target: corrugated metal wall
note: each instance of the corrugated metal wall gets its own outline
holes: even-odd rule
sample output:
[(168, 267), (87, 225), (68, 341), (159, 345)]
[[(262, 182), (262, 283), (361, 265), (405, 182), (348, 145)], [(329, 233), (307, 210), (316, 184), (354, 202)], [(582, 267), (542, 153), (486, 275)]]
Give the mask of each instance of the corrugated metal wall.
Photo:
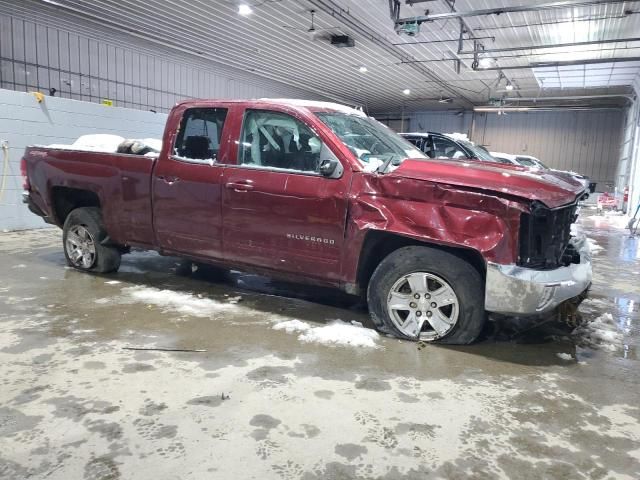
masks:
[(608, 110), (519, 113), (504, 115), (491, 114), (477, 115), (472, 139), (484, 145), (490, 150), (517, 154), (520, 153), (535, 156), (551, 167), (563, 170), (574, 171), (589, 176), (594, 182), (607, 183), (612, 187), (615, 181), (616, 171), (620, 155), (623, 119), (623, 110)]
[(442, 113), (434, 112), (422, 112), (415, 114), (411, 114), (410, 127), (413, 132), (420, 132), (429, 131), (445, 133), (452, 133), (456, 132), (470, 135), (471, 131), (472, 116), (472, 112), (461, 112), (457, 113), (447, 112)]
[(188, 54), (180, 55), (131, 37), (112, 41), (84, 36), (62, 29), (30, 21), (20, 14), (19, 2), (12, 7), (11, 2), (0, 1), (0, 88), (22, 91), (40, 90), (46, 93), (54, 87), (56, 96), (100, 103), (103, 99), (113, 100), (116, 106), (165, 112), (179, 100), (187, 98), (236, 98), (291, 97), (314, 99), (322, 99), (316, 94), (232, 68), (203, 61)]
[(624, 118), (624, 111), (619, 109), (606, 110), (511, 113), (504, 115), (489, 113), (472, 113), (457, 114), (449, 112), (419, 112), (409, 114), (407, 130), (416, 131), (457, 132), (470, 134), (472, 140), (485, 146), (490, 150), (516, 154), (520, 153), (535, 156), (551, 167), (563, 170), (575, 171), (587, 175), (600, 184), (599, 189), (606, 184), (612, 188), (616, 180), (616, 172), (619, 160)]

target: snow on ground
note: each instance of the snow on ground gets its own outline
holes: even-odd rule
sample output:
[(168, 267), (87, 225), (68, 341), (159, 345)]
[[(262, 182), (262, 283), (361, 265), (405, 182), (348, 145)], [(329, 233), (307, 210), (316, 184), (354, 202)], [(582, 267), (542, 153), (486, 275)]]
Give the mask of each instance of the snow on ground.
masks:
[(619, 331), (617, 324), (615, 322), (611, 313), (605, 313), (592, 321), (586, 322), (578, 327), (573, 333), (574, 337), (581, 343), (593, 348), (615, 351), (623, 347), (623, 333)]
[(585, 217), (585, 219), (593, 223), (595, 227), (600, 228), (606, 227), (610, 227), (618, 229), (626, 230), (630, 220), (630, 217), (622, 212), (608, 211), (601, 215), (596, 215)]
[(557, 357), (563, 360), (568, 361), (569, 361), (573, 360), (573, 356), (571, 354), (565, 353), (557, 353)]
[(587, 243), (592, 254), (595, 254), (605, 249), (600, 245), (594, 239), (587, 237)]
[(165, 311), (174, 312), (184, 315), (190, 315), (198, 317), (209, 318), (220, 312), (240, 308), (237, 304), (222, 302), (212, 299), (199, 296), (184, 292), (179, 292), (165, 289), (163, 290), (151, 287), (134, 286), (121, 289), (124, 296), (123, 302), (128, 303), (132, 301), (142, 302), (163, 308)]
[(318, 343), (326, 345), (346, 345), (359, 347), (378, 348), (377, 342), (381, 336), (374, 330), (346, 323), (340, 320), (337, 320), (327, 325), (319, 326), (313, 326), (305, 322), (298, 320), (288, 320), (290, 321), (279, 322), (272, 327), (276, 330), (283, 330), (288, 333), (297, 333), (300, 341), (308, 343)]

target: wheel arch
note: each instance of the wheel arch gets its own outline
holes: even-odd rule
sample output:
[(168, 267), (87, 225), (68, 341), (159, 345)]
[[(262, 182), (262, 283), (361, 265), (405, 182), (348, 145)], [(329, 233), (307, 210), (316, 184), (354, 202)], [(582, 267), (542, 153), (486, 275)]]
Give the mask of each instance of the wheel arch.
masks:
[(483, 279), (486, 273), (486, 263), (479, 251), (470, 248), (462, 247), (454, 247), (421, 240), (395, 233), (370, 229), (366, 234), (359, 257), (356, 278), (357, 287), (360, 292), (365, 292), (372, 275), (378, 265), (391, 253), (401, 248), (409, 246), (421, 246), (433, 248), (453, 254), (472, 265), (480, 274)]
[(86, 207), (94, 207), (101, 208), (101, 203), (98, 194), (90, 190), (63, 186), (56, 186), (51, 188), (51, 203), (56, 224), (62, 226), (70, 212), (77, 208)]

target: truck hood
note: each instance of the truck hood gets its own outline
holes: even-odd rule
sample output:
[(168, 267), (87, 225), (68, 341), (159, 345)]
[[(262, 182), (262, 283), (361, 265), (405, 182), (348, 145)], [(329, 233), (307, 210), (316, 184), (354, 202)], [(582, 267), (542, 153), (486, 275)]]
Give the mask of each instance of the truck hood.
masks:
[(576, 182), (564, 179), (550, 171), (531, 171), (509, 168), (503, 168), (495, 165), (469, 161), (443, 160), (407, 159), (389, 175), (454, 185), (482, 190), (489, 190), (499, 194), (516, 196), (531, 200), (538, 200), (551, 209), (574, 202), (579, 195), (584, 191), (584, 186)]

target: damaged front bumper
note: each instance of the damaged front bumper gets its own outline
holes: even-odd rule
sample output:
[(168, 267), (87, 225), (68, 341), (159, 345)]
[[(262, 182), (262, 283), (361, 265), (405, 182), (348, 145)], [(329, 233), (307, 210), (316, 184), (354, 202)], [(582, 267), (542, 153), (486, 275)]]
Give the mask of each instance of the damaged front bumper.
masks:
[(568, 300), (581, 296), (590, 286), (592, 278), (591, 253), (585, 236), (578, 238), (573, 238), (572, 242), (580, 256), (580, 262), (550, 270), (537, 270), (520, 267), (516, 265), (504, 265), (488, 262), (487, 269), (485, 297), (485, 310), (492, 313), (516, 316), (528, 316), (544, 314), (553, 310)]

